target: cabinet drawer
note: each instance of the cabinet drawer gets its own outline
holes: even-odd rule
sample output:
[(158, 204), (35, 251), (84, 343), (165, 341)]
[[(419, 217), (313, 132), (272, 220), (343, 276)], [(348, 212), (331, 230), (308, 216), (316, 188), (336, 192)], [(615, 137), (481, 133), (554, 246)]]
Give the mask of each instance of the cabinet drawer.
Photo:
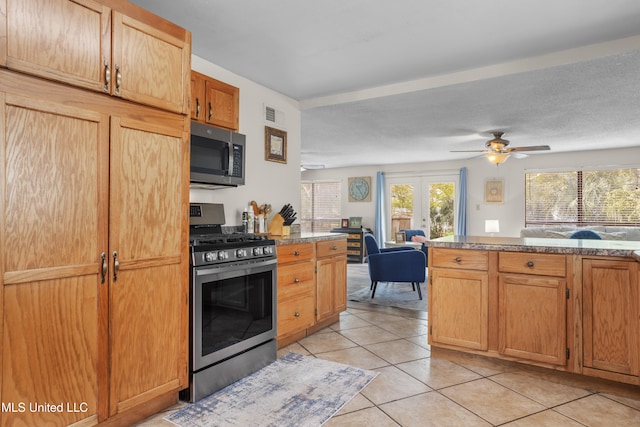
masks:
[(306, 295), (280, 303), (278, 303), (278, 321), (277, 319), (278, 336), (282, 336), (289, 333), (305, 329), (313, 325), (315, 320), (315, 303), (313, 294), (311, 293)]
[(459, 249), (453, 249), (435, 248), (429, 250), (432, 251), (432, 267), (451, 268), (471, 270), (488, 270), (488, 251), (483, 251)]
[(277, 277), (278, 300), (286, 299), (292, 296), (313, 291), (314, 287), (315, 269), (315, 264), (313, 260), (285, 265), (278, 268)]
[(338, 255), (342, 254), (346, 254), (347, 248), (347, 243), (346, 239), (337, 240), (323, 241), (317, 242), (317, 257), (324, 257)]
[(509, 252), (501, 252), (499, 255), (499, 263), (498, 267), (500, 272), (519, 273), (526, 274), (564, 277), (566, 274), (566, 255), (556, 254), (529, 253)]
[(276, 250), (279, 264), (313, 259), (315, 255), (315, 243), (301, 243), (299, 244), (289, 244), (276, 246)]

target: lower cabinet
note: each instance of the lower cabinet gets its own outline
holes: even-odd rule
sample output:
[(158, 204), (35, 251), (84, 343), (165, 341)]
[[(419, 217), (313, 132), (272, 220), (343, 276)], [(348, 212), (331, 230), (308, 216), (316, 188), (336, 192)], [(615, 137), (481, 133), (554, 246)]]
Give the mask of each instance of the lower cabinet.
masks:
[(583, 277), (583, 351), (585, 371), (592, 375), (617, 380), (615, 374), (636, 376), (640, 375), (639, 356), (640, 350), (639, 305), (638, 262), (608, 259), (584, 259), (582, 263)]
[(278, 302), (277, 339), (279, 348), (307, 335), (309, 329), (330, 321), (346, 308), (346, 239), (277, 245), (278, 265)]

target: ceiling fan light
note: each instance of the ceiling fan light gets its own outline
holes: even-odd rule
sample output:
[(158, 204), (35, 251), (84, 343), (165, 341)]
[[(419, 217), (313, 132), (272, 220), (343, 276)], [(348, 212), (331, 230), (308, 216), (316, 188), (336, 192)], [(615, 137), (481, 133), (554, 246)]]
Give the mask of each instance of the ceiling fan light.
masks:
[(489, 161), (494, 164), (498, 165), (503, 163), (509, 158), (510, 154), (511, 153), (488, 153), (486, 156)]

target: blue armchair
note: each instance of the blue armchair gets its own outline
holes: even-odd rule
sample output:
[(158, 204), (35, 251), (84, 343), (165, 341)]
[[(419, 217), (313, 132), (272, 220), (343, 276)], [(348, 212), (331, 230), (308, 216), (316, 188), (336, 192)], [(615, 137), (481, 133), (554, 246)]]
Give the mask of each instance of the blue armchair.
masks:
[(370, 298), (374, 298), (378, 282), (404, 282), (411, 283), (414, 291), (417, 290), (419, 298), (422, 301), (422, 295), (419, 283), (426, 281), (426, 257), (423, 252), (409, 247), (380, 248), (374, 236), (369, 233), (364, 237), (368, 255), (367, 256), (372, 293)]
[[(426, 237), (426, 236), (425, 232), (421, 229), (407, 229), (403, 230), (399, 230), (405, 233), (406, 239), (407, 241), (411, 241), (411, 237), (416, 236), (421, 236)], [(426, 246), (423, 241), (421, 248), (422, 252), (424, 252), (425, 256), (427, 256), (427, 246)]]

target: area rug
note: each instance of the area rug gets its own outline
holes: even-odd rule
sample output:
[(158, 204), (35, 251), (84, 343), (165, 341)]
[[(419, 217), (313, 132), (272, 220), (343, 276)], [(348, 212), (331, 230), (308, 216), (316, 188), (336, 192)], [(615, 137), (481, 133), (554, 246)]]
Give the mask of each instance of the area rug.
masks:
[(227, 426), (278, 427), (297, 426), (314, 427), (321, 426), (354, 397), (376, 377), (376, 372), (294, 353), (289, 353), (271, 364), (211, 395), (195, 403), (186, 406), (163, 418), (180, 427), (220, 427)]
[(348, 266), (348, 294), (347, 299), (350, 301), (422, 311), (427, 311), (427, 281), (420, 284), (423, 299), (419, 300), (417, 291), (414, 291), (410, 283), (379, 282), (377, 286), (375, 297), (372, 300), (370, 287), (371, 283), (368, 272), (368, 265), (364, 264), (360, 265), (353, 264)]

